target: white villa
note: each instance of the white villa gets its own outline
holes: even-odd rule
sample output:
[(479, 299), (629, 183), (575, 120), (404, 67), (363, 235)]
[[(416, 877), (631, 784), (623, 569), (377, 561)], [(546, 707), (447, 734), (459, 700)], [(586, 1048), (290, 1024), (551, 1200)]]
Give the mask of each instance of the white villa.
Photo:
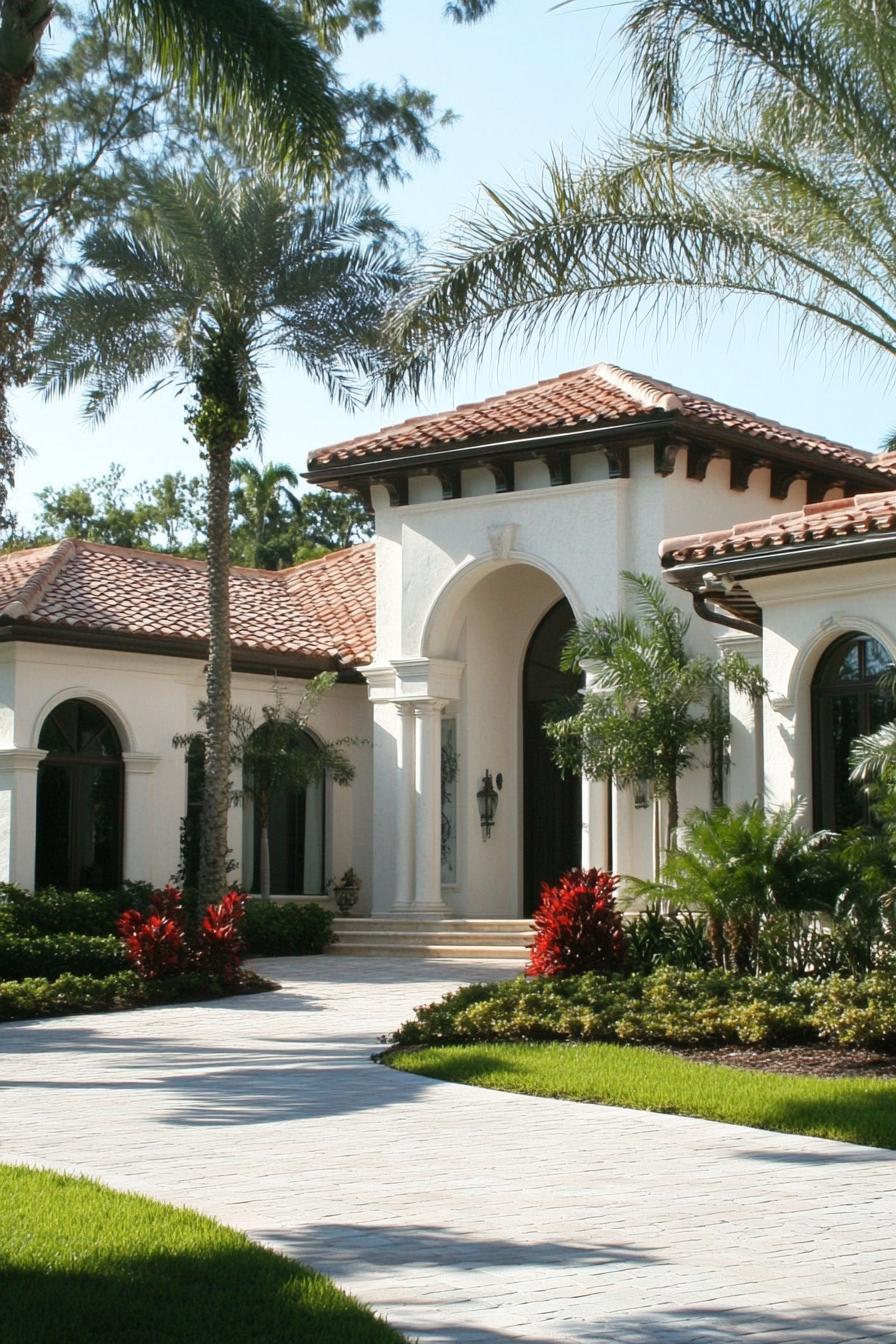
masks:
[[(541, 881), (578, 862), (645, 874), (652, 863), (654, 817), (633, 792), (559, 777), (540, 731), (544, 707), (579, 684), (558, 670), (559, 648), (576, 617), (619, 606), (622, 570), (664, 572), (676, 600), (694, 611), (692, 643), (708, 652), (734, 646), (762, 667), (771, 692), (760, 704), (734, 699), (730, 760), (713, 762), (685, 779), (682, 805), (805, 795), (817, 825), (843, 825), (861, 815), (862, 800), (849, 786), (846, 759), (852, 737), (878, 724), (887, 707), (874, 687), (879, 671), (896, 659), (896, 460), (860, 452), (608, 364), (597, 365), (478, 403), (414, 420), (311, 454), (306, 478), (315, 485), (361, 493), (375, 517), (375, 541), (290, 570), (232, 572), (234, 699), (258, 711), (271, 698), (274, 678), (288, 701), (319, 669), (336, 669), (340, 682), (320, 706), (314, 726), (325, 738), (355, 737), (356, 780), (350, 787), (322, 786), (278, 799), (272, 823), (272, 887), (279, 896), (321, 896), (328, 880), (352, 865), (364, 880), (362, 913), (511, 919), (531, 912)], [(198, 562), (75, 540), (0, 558), (0, 878), (26, 885), (109, 886), (123, 877), (165, 883), (178, 865), (180, 822), (196, 804), (195, 783), (172, 737), (191, 729), (203, 689), (206, 634), (204, 565)], [(231, 811), (230, 844), (241, 883), (256, 888), (257, 837), (250, 805)]]

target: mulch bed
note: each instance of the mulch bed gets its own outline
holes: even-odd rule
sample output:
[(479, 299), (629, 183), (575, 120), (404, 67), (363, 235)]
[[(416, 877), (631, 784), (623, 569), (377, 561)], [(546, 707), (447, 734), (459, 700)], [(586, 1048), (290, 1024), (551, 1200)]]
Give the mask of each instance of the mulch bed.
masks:
[(768, 1048), (754, 1048), (739, 1046), (724, 1046), (713, 1048), (659, 1048), (691, 1061), (798, 1076), (829, 1078), (839, 1077), (896, 1078), (896, 1054), (863, 1049), (848, 1049), (815, 1045), (794, 1045)]

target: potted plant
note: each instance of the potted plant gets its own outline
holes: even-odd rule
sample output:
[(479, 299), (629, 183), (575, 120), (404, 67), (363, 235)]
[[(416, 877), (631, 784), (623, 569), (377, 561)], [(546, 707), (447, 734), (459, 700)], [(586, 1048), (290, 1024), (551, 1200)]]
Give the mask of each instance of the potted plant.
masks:
[(362, 881), (350, 866), (340, 878), (331, 878), (327, 885), (332, 888), (338, 910), (343, 915), (348, 915), (357, 902), (363, 885)]

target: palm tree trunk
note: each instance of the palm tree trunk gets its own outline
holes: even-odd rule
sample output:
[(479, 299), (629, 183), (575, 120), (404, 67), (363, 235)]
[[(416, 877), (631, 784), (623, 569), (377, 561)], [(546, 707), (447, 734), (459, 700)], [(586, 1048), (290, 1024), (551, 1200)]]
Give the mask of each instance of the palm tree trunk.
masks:
[(260, 894), (263, 899), (269, 899), (271, 894), (270, 887), (270, 859), (269, 826), (265, 823), (262, 827), (260, 833)]
[(677, 778), (673, 775), (670, 781), (667, 795), (668, 799), (668, 806), (666, 832), (666, 847), (667, 851), (675, 848), (675, 837), (679, 822), (679, 803), (677, 783)]
[(231, 715), (231, 667), (229, 577), (230, 552), (230, 468), (233, 446), (228, 440), (208, 447), (208, 551), (209, 647), (206, 690), (207, 702), (205, 776), (202, 802), (199, 887), (200, 906), (220, 900), (226, 888), (227, 848), (227, 829), (230, 795)]
[(0, 0), (0, 133), (5, 133), (25, 86), (34, 75), (36, 53), (42, 36), (54, 14), (54, 0)]
[(270, 798), (264, 792), (257, 800), (259, 811), (260, 834), (259, 839), (259, 866), (260, 896), (264, 899), (270, 899), (270, 851), (269, 828)]

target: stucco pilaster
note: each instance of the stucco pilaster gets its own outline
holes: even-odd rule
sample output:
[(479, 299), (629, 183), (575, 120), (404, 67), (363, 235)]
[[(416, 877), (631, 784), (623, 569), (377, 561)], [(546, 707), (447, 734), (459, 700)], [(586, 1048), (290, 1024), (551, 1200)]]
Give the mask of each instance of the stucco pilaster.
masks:
[(128, 880), (153, 880), (156, 865), (154, 776), (161, 759), (159, 755), (137, 752), (123, 752), (122, 757), (125, 775), (124, 788), (124, 820), (123, 875)]
[(0, 751), (0, 880), (16, 883), (30, 890), (34, 884), (38, 768), (48, 752), (36, 749), (9, 749)]

